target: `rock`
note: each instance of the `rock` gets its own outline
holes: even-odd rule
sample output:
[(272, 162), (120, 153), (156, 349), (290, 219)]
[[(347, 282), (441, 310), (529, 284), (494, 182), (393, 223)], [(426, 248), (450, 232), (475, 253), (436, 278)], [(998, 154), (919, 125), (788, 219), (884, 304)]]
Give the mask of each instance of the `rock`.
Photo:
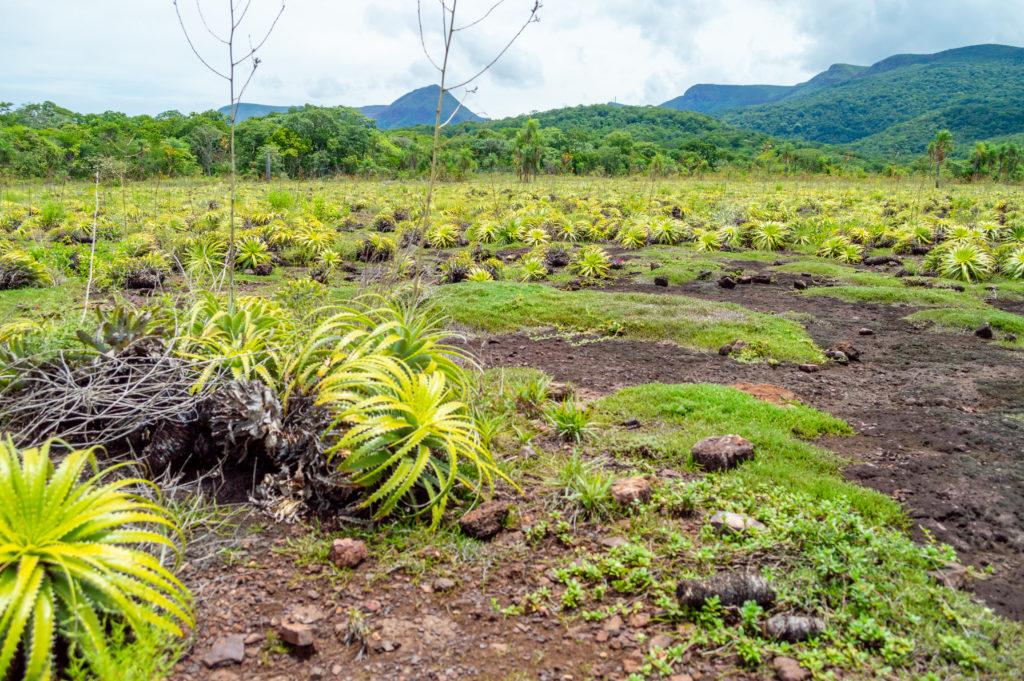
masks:
[(748, 285), (752, 283), (753, 277), (749, 275), (744, 274), (737, 277), (736, 280), (737, 284), (744, 285)]
[(1007, 333), (1004, 337), (1003, 340), (1008, 343), (1015, 343), (1018, 339), (1016, 335), (1011, 333)]
[(807, 373), (815, 373), (821, 371), (821, 366), (816, 364), (806, 363), (804, 364), (800, 364), (796, 367), (802, 372)]
[(293, 646), (301, 648), (305, 648), (314, 645), (314, 640), (313, 629), (307, 625), (287, 620), (284, 620), (278, 627), (277, 633), (281, 640)]
[(235, 664), (240, 664), (245, 658), (245, 636), (241, 634), (231, 634), (226, 636), (219, 638), (201, 658), (202, 663), (208, 668), (215, 668)]
[(727, 289), (734, 289), (737, 283), (735, 279), (727, 275), (719, 278), (717, 282), (720, 287)]
[(805, 681), (811, 677), (811, 672), (801, 667), (798, 661), (792, 658), (779, 656), (774, 658), (772, 663), (779, 681)]
[(731, 344), (727, 344), (719, 347), (718, 354), (721, 356), (729, 356), (732, 352), (733, 348)]
[(858, 335), (863, 336), (869, 336), (874, 335), (874, 331), (869, 328), (865, 327), (858, 330)]
[(645, 477), (637, 476), (638, 477), (623, 478), (615, 481), (612, 485), (610, 491), (611, 495), (616, 502), (622, 505), (629, 505), (637, 502), (642, 503), (650, 499), (652, 492), (652, 487), (649, 481)]
[(723, 572), (707, 578), (697, 579), (682, 579), (677, 586), (676, 595), (681, 606), (693, 608), (702, 608), (711, 597), (718, 596), (720, 604), (724, 606), (740, 606), (747, 601), (754, 601), (762, 607), (767, 608), (773, 604), (776, 596), (774, 590), (768, 581), (759, 575), (740, 573)]
[(630, 627), (637, 628), (644, 628), (651, 622), (651, 614), (642, 611), (631, 614), (627, 621)]
[(713, 272), (709, 270), (703, 270), (698, 273), (697, 280), (708, 280), (712, 276)]
[(326, 670), (320, 666), (313, 666), (310, 670), (309, 677), (309, 681), (321, 681), (325, 678), (326, 674)]
[(965, 567), (955, 562), (947, 562), (944, 567), (927, 573), (933, 579), (951, 589), (961, 589), (966, 586), (969, 578), (969, 573)]
[(738, 534), (746, 533), (750, 530), (761, 531), (767, 529), (765, 525), (753, 518), (747, 515), (731, 512), (719, 511), (712, 516), (709, 522), (713, 528), (720, 532), (730, 532)]
[(986, 322), (981, 326), (974, 331), (974, 335), (980, 338), (985, 339), (992, 339), (994, 334), (993, 333), (990, 322)]
[(509, 509), (508, 503), (500, 501), (489, 501), (471, 510), (460, 518), (459, 523), (463, 533), (471, 537), (483, 540), (489, 540), (502, 530), (504, 521)]
[(208, 677), (208, 681), (241, 681), (241, 677), (235, 672), (225, 668), (221, 668), (213, 671)]
[(268, 276), (272, 274), (274, 269), (274, 263), (261, 263), (253, 268), (254, 275), (259, 276)]
[(641, 422), (636, 418), (632, 418), (622, 422), (622, 426), (628, 429), (633, 430), (640, 429), (642, 426)]
[(456, 582), (449, 578), (442, 577), (435, 580), (432, 585), (434, 591), (443, 593), (450, 591), (456, 587)]
[(950, 287), (953, 291), (960, 292), (965, 292), (966, 288), (962, 285), (958, 284), (955, 284)]
[(694, 678), (689, 674), (679, 674), (669, 676), (669, 681), (694, 681)]
[(801, 280), (794, 280), (793, 285), (794, 289), (799, 290), (806, 290), (808, 287), (807, 283)]
[(329, 556), (330, 562), (338, 568), (355, 568), (364, 561), (367, 556), (367, 548), (364, 542), (350, 538), (334, 539)]
[(725, 345), (719, 348), (719, 354), (722, 356), (727, 356), (735, 352), (738, 352), (747, 347), (749, 343), (740, 339), (736, 339), (733, 343)]
[(829, 351), (841, 353), (847, 357), (850, 361), (858, 361), (862, 353), (849, 343), (845, 342), (841, 342), (831, 347)]
[(765, 285), (772, 284), (772, 279), (770, 275), (762, 274), (755, 274), (752, 278), (753, 283)]
[(654, 285), (661, 287), (667, 287), (669, 284), (668, 278), (665, 276), (659, 276), (654, 278)]
[(614, 548), (621, 545), (628, 543), (628, 541), (626, 538), (619, 536), (613, 536), (601, 539), (601, 545), (607, 548)]
[(901, 265), (902, 261), (898, 258), (893, 256), (875, 256), (871, 257), (868, 257), (863, 260), (863, 263), (868, 266), (885, 265)]
[(314, 605), (299, 605), (290, 609), (289, 619), (294, 622), (302, 624), (312, 625), (326, 618), (326, 614), (319, 608)]
[(834, 349), (830, 349), (824, 353), (826, 357), (844, 365), (849, 363), (849, 358), (842, 352)]
[(624, 621), (620, 615), (614, 615), (607, 619), (602, 626), (602, 630), (613, 636), (618, 635), (624, 626)]
[(705, 471), (721, 471), (733, 469), (741, 463), (754, 457), (754, 445), (738, 435), (731, 434), (726, 436), (705, 438), (694, 445), (692, 452), (694, 462), (700, 465)]
[(995, 292), (999, 290), (999, 286), (997, 285), (986, 285), (984, 289), (991, 292)]
[(799, 397), (787, 389), (771, 384), (764, 383), (758, 384), (740, 383), (729, 386), (746, 393), (762, 401), (778, 405), (787, 405), (793, 402), (799, 402)]
[(523, 445), (520, 449), (518, 454), (519, 458), (526, 459), (531, 459), (537, 457), (537, 452), (532, 446), (528, 445)]
[(777, 640), (793, 643), (805, 641), (809, 638), (819, 636), (825, 631), (825, 623), (821, 619), (813, 617), (789, 615), (775, 615), (768, 620), (765, 625), (765, 632), (768, 637)]
[(647, 641), (651, 650), (660, 649), (666, 649), (672, 646), (674, 641), (672, 637), (665, 634), (657, 634)]

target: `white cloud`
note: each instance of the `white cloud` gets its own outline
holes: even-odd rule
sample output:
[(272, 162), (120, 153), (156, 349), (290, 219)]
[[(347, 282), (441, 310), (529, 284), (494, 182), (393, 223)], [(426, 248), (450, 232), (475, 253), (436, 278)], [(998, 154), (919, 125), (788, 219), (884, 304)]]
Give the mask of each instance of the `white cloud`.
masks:
[[(868, 64), (895, 53), (933, 51), (982, 42), (1023, 43), (1024, 4), (995, 0), (865, 0), (857, 4), (827, 0), (544, 0), (540, 22), (530, 26), (494, 70), (482, 77), (468, 106), (494, 117), (569, 105), (612, 101), (657, 105), (698, 82), (794, 84), (837, 62)], [(51, 0), (47, 2), (4, 3), (4, 32), (0, 39), (0, 99), (20, 103), (49, 99), (78, 111), (118, 110), (154, 114), (167, 109), (203, 110), (227, 104), (227, 85), (196, 61), (180, 32), (171, 0)], [(418, 37), (415, 0), (289, 0), (283, 16), (261, 53), (262, 63), (244, 99), (271, 104), (387, 104), (411, 89), (436, 81), (437, 74), (425, 58)], [(534, 0), (509, 0), (484, 23), (457, 35), (452, 55), (452, 75), (455, 80), (471, 75), (515, 33)], [(226, 58), (215, 42), (200, 37), (192, 0), (181, 0), (200, 48), (221, 66)], [(436, 55), (441, 36), (435, 0), (424, 0), (428, 45)], [(253, 0), (253, 32), (267, 25), (278, 5), (275, 0)], [(469, 19), (490, 5), (493, 0), (459, 0), (460, 16)], [(222, 1), (202, 0), (211, 24), (222, 25)]]

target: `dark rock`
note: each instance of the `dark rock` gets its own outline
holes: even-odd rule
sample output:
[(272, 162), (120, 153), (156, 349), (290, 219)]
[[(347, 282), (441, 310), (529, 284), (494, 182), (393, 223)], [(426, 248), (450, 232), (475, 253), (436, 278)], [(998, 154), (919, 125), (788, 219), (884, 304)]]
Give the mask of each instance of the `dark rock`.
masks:
[(803, 364), (799, 364), (797, 368), (802, 372), (807, 373), (816, 373), (821, 370), (821, 366), (817, 364), (805, 363)]
[(651, 271), (653, 271), (659, 268), (660, 264), (652, 262), (650, 262), (649, 265)]
[(893, 256), (872, 256), (864, 259), (863, 263), (868, 266), (885, 265), (901, 265), (902, 261), (898, 258)]
[(621, 425), (626, 428), (632, 430), (639, 429), (642, 425), (638, 419), (633, 418), (623, 422)]
[(708, 280), (712, 276), (713, 272), (709, 270), (703, 270), (698, 273), (697, 280)]
[(829, 350), (841, 353), (847, 357), (851, 361), (859, 361), (861, 352), (849, 343), (845, 342), (839, 342)]
[(750, 285), (753, 281), (753, 276), (744, 274), (737, 277), (736, 282), (741, 285)]
[(1007, 333), (1004, 337), (1003, 340), (1008, 343), (1015, 343), (1018, 339), (1016, 335), (1011, 333)]
[(997, 285), (986, 285), (984, 289), (991, 292), (995, 292), (999, 290), (999, 286)]
[(760, 274), (754, 274), (752, 278), (753, 283), (765, 285), (772, 284), (772, 278), (770, 275)]
[(659, 276), (654, 278), (654, 285), (661, 287), (667, 287), (669, 284), (668, 278), (664, 276)]
[(717, 596), (721, 605), (726, 607), (740, 606), (747, 601), (754, 601), (762, 607), (769, 608), (775, 601), (776, 595), (770, 583), (761, 575), (725, 572), (706, 578), (680, 580), (676, 590), (676, 596), (681, 606), (693, 608), (702, 608), (710, 598)]
[(731, 344), (727, 344), (720, 347), (717, 353), (722, 356), (727, 356), (731, 354), (733, 350), (733, 346)]
[(813, 278), (813, 274), (812, 273), (804, 272), (799, 276), (806, 278)]
[(894, 273), (894, 277), (901, 278), (905, 277), (910, 276), (909, 271), (904, 268), (902, 268)]
[(462, 531), (468, 536), (483, 540), (491, 539), (502, 530), (505, 517), (508, 513), (509, 507), (506, 502), (498, 501), (490, 501), (484, 503), (462, 516), (459, 521)]
[(992, 339), (994, 334), (990, 322), (986, 322), (981, 326), (974, 331), (974, 335), (980, 338), (985, 339)]
[(916, 244), (911, 247), (911, 254), (917, 256), (926, 255), (932, 250), (932, 246), (920, 244)]
[(735, 279), (727, 275), (718, 279), (718, 285), (723, 288), (730, 289), (734, 289), (737, 283)]
[(962, 285), (958, 284), (951, 285), (951, 289), (957, 292), (965, 292), (966, 288)]
[(794, 280), (793, 285), (794, 289), (799, 290), (804, 290), (808, 288), (807, 283), (801, 280)]
[(874, 331), (869, 328), (865, 327), (858, 330), (858, 334), (861, 336), (869, 336), (874, 335)]
[(245, 658), (245, 636), (241, 634), (231, 634), (226, 636), (219, 638), (201, 658), (202, 663), (209, 668), (215, 668), (232, 664), (240, 664)]
[(708, 437), (696, 443), (692, 449), (693, 461), (707, 471), (722, 471), (734, 468), (741, 463), (754, 457), (755, 448), (753, 444), (738, 435), (731, 434), (726, 436), (716, 437)]
[(838, 350), (830, 349), (824, 353), (826, 357), (835, 361), (841, 364), (845, 365), (849, 363), (849, 359), (846, 354)]
[(339, 568), (354, 568), (363, 562), (367, 556), (367, 547), (363, 541), (347, 538), (333, 540), (332, 547), (329, 556), (330, 562)]
[(611, 486), (610, 493), (613, 499), (618, 503), (622, 505), (628, 505), (636, 502), (643, 503), (650, 499), (652, 492), (652, 487), (649, 481), (644, 477), (639, 476), (616, 480)]
[(259, 276), (268, 276), (272, 274), (274, 270), (274, 263), (262, 263), (255, 266), (253, 270), (254, 275)]
[(805, 641), (809, 638), (819, 636), (825, 631), (825, 623), (820, 619), (813, 617), (786, 615), (777, 615), (770, 618), (765, 625), (765, 632), (768, 637), (777, 640), (793, 643)]
[(798, 661), (792, 658), (779, 656), (774, 658), (772, 663), (779, 681), (805, 681), (811, 677), (811, 672), (801, 667)]

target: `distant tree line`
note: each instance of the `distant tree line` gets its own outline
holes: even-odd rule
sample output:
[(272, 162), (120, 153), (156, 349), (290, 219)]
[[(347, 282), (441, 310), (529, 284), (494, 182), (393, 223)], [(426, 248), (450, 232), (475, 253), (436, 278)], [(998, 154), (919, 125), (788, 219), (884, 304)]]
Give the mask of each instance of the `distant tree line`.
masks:
[[(780, 140), (766, 135), (727, 127), (703, 115), (651, 107), (620, 107), (609, 105), (569, 108), (532, 116), (453, 127), (439, 158), (442, 177), (455, 180), (475, 171), (514, 173), (526, 181), (543, 174), (623, 176), (633, 174), (701, 174), (725, 170), (769, 174), (857, 174), (880, 172), (930, 171), (926, 149), (901, 168), (822, 144)], [(185, 115), (173, 110), (151, 117), (118, 113), (78, 114), (49, 102), (13, 108), (0, 102), (0, 175), (50, 179), (92, 177), (94, 172), (124, 180), (224, 174), (228, 169), (228, 121), (216, 110)], [(236, 149), (240, 173), (260, 178), (268, 168), (273, 176), (296, 178), (356, 176), (415, 177), (428, 173), (432, 143), (428, 126), (392, 131), (378, 131), (374, 122), (350, 107), (305, 107), (245, 120), (236, 126)], [(989, 145), (980, 142), (966, 159), (951, 158), (946, 165), (953, 175), (964, 180), (1019, 180), (1024, 169), (1024, 156), (1015, 144)]]

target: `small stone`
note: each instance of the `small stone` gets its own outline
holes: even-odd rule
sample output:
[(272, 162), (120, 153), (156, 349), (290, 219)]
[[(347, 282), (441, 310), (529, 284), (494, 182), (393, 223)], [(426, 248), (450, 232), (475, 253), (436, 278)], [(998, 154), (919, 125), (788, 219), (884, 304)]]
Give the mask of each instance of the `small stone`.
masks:
[(993, 292), (995, 292), (999, 290), (999, 286), (997, 285), (985, 285), (985, 290)]
[(816, 364), (806, 363), (804, 364), (799, 364), (797, 368), (802, 372), (807, 373), (816, 373), (821, 370), (821, 366)]
[(719, 278), (717, 283), (721, 287), (727, 289), (734, 289), (737, 283), (735, 279), (729, 276), (724, 276)]
[(633, 674), (638, 673), (643, 663), (641, 659), (635, 658), (628, 658), (623, 661), (623, 671), (627, 674)]
[(315, 666), (310, 669), (309, 680), (312, 681), (322, 681), (326, 675), (326, 671), (323, 667)]
[(794, 280), (793, 285), (794, 289), (799, 290), (806, 290), (808, 287), (807, 283), (801, 280)]
[(863, 336), (869, 336), (874, 335), (874, 331), (867, 327), (858, 329), (858, 335)]
[(531, 459), (537, 457), (537, 452), (532, 446), (528, 445), (523, 445), (520, 449), (518, 454), (519, 458), (526, 459)]
[(201, 658), (202, 663), (209, 668), (214, 668), (241, 663), (245, 656), (245, 636), (241, 634), (231, 634), (218, 639)]
[(641, 611), (642, 612), (636, 612), (629, 616), (628, 621), (629, 626), (635, 628), (643, 628), (647, 626), (651, 620), (651, 616), (649, 613)]
[(849, 363), (849, 359), (846, 354), (838, 350), (831, 349), (825, 352), (826, 357), (835, 361), (841, 364), (845, 365)]
[(617, 635), (622, 629), (624, 625), (623, 619), (618, 615), (614, 615), (606, 620), (602, 626), (602, 630), (613, 636)]
[(810, 678), (811, 674), (809, 671), (801, 667), (798, 661), (792, 658), (779, 656), (774, 658), (772, 663), (779, 681), (804, 681)]
[(669, 677), (669, 681), (694, 681), (693, 677), (688, 674), (678, 674), (676, 675), (672, 675)]
[(450, 578), (442, 577), (435, 580), (432, 585), (434, 590), (437, 592), (446, 592), (450, 591), (456, 587), (456, 582)]
[(698, 273), (697, 280), (707, 280), (712, 276), (713, 272), (710, 270), (703, 270)]
[(284, 620), (278, 627), (278, 636), (285, 642), (293, 646), (301, 648), (312, 646), (314, 642), (313, 630), (310, 626), (303, 624)]
[(714, 529), (720, 532), (730, 532), (738, 534), (746, 533), (750, 530), (761, 531), (767, 529), (765, 525), (753, 518), (747, 515), (731, 512), (719, 511), (712, 516), (709, 522)]
[(504, 654), (508, 653), (509, 649), (508, 644), (502, 643), (490, 643), (490, 648), (499, 654)]
[(748, 285), (752, 283), (753, 279), (751, 275), (744, 274), (737, 277), (736, 280), (737, 284), (744, 285)]
[(643, 503), (650, 499), (652, 492), (652, 488), (650, 482), (644, 477), (639, 476), (616, 480), (611, 486), (610, 493), (614, 500), (621, 505), (628, 505), (637, 502)]
[(843, 354), (851, 361), (859, 361), (861, 352), (849, 343), (845, 342), (840, 342), (830, 348), (830, 352), (835, 352)]
[(1004, 341), (1008, 343), (1015, 343), (1018, 339), (1016, 335), (1011, 333), (1007, 333), (1004, 337)]
[(319, 608), (313, 605), (300, 605), (291, 609), (290, 614), (290, 620), (302, 624), (314, 624), (322, 620), (326, 617), (325, 613)]
[(707, 471), (721, 471), (733, 469), (741, 463), (754, 457), (755, 448), (753, 444), (738, 435), (732, 434), (724, 436), (705, 438), (694, 445), (692, 452), (694, 462), (701, 466)]
[(813, 617), (789, 615), (775, 615), (768, 620), (765, 625), (765, 632), (769, 638), (793, 643), (801, 642), (813, 637), (820, 636), (825, 630), (825, 623), (821, 619)]
[(631, 430), (635, 430), (641, 428), (642, 426), (641, 422), (637, 418), (632, 418), (622, 422), (621, 426)]
[(772, 283), (771, 275), (760, 274), (756, 274), (752, 276), (752, 281), (756, 284), (767, 285)]
[(364, 561), (367, 556), (367, 548), (364, 542), (350, 538), (334, 539), (329, 556), (330, 562), (338, 568), (355, 568)]
[(986, 322), (981, 326), (974, 331), (974, 335), (980, 338), (985, 339), (992, 339), (994, 334), (990, 322)]
[(727, 344), (719, 347), (718, 354), (721, 356), (727, 356), (731, 354), (733, 350), (733, 346), (731, 344)]
[(937, 582), (942, 584), (951, 589), (962, 589), (967, 585), (969, 574), (965, 567), (955, 562), (947, 562), (944, 567), (939, 569), (928, 572), (928, 575)]
[(673, 638), (665, 634), (658, 634), (649, 639), (649, 648), (652, 650), (670, 648), (673, 644)]
[(664, 276), (659, 276), (654, 278), (654, 285), (661, 287), (668, 287), (669, 283), (668, 277)]
[(628, 540), (623, 537), (619, 536), (614, 536), (612, 537), (607, 537), (601, 540), (602, 547), (610, 548), (614, 548), (621, 545), (628, 543)]
[(459, 523), (463, 533), (471, 537), (483, 540), (490, 540), (502, 530), (504, 521), (509, 509), (508, 503), (500, 501), (489, 501), (468, 512), (460, 518)]

